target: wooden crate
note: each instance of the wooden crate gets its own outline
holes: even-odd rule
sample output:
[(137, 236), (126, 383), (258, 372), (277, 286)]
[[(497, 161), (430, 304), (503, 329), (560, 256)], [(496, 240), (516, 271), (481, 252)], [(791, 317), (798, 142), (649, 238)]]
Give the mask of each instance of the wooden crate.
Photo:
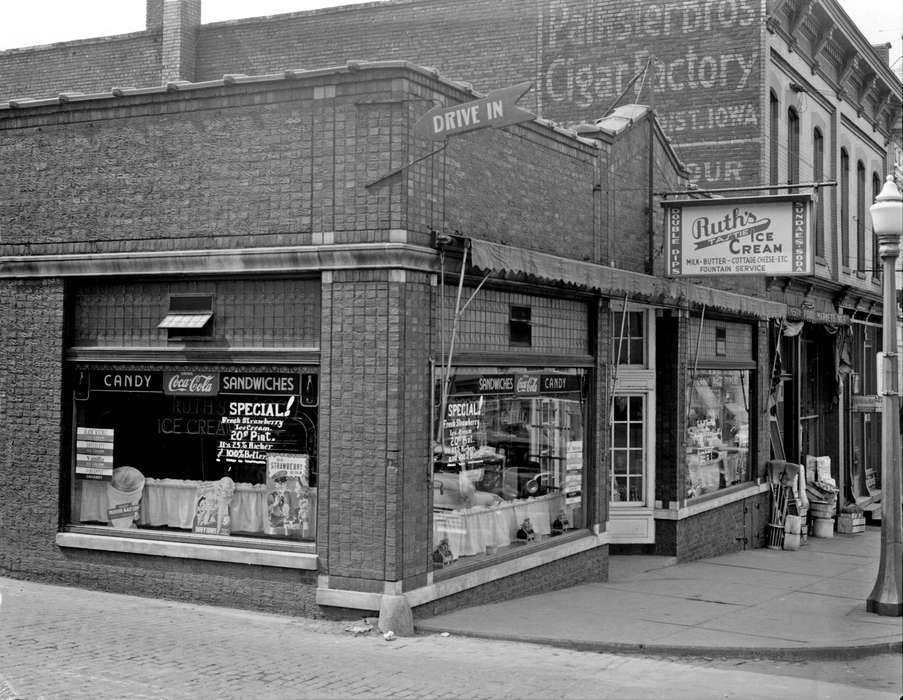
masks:
[(837, 532), (844, 534), (853, 534), (865, 531), (865, 518), (864, 514), (859, 514), (841, 513), (837, 518)]

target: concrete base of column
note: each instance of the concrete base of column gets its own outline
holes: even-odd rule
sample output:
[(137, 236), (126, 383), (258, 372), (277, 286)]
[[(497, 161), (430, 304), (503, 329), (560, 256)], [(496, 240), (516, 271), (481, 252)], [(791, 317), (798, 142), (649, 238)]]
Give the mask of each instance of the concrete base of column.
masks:
[(384, 594), (381, 598), (378, 623), (379, 630), (384, 633), (391, 631), (397, 636), (414, 636), (413, 615), (409, 604), (405, 595), (392, 595)]

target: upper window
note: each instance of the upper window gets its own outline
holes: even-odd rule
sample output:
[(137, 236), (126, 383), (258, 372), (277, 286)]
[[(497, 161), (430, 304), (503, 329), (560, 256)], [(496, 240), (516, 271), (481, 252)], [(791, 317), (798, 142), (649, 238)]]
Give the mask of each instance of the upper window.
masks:
[(857, 243), (856, 266), (857, 272), (864, 272), (866, 265), (866, 248), (865, 229), (866, 207), (866, 180), (865, 167), (862, 161), (857, 161), (856, 199), (856, 221)]
[(778, 139), (779, 131), (780, 109), (778, 100), (773, 90), (770, 94), (769, 129), (769, 175), (771, 184), (777, 184), (779, 181), (778, 155), (779, 157), (779, 141)]
[(645, 313), (641, 311), (629, 311), (612, 313), (611, 346), (613, 364), (626, 365), (643, 365), (645, 361), (645, 330), (644, 325)]
[(841, 149), (840, 164), (840, 200), (841, 234), (840, 259), (841, 265), (845, 267), (850, 267), (850, 203), (849, 199), (850, 177), (850, 161), (848, 153), (845, 149)]
[[(788, 109), (787, 153), (788, 163), (788, 171), (787, 180), (788, 184), (795, 184), (799, 182), (800, 135), (800, 120), (797, 111), (792, 107)], [(794, 192), (795, 188), (789, 191)]]
[[(815, 206), (815, 236), (816, 256), (824, 258), (825, 254), (825, 188), (816, 189), (817, 199)], [(816, 128), (813, 132), (813, 179), (817, 184), (824, 180), (824, 138), (820, 129)]]
[(169, 340), (185, 339), (210, 338), (213, 334), (213, 296), (205, 294), (170, 295), (169, 311), (157, 327), (167, 330)]
[[(871, 269), (873, 278), (880, 278), (882, 273), (882, 267), (878, 252), (878, 242), (876, 237), (872, 234), (872, 254)], [(872, 201), (874, 201), (880, 193), (882, 188), (882, 183), (881, 179), (877, 173), (873, 173), (872, 182)]]
[(532, 346), (532, 331), (531, 308), (524, 306), (510, 306), (509, 329), (509, 341), (511, 345), (522, 346)]

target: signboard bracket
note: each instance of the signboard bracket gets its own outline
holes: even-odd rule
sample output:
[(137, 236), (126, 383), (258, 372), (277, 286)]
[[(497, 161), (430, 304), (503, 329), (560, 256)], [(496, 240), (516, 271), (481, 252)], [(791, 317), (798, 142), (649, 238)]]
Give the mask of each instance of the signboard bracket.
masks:
[(365, 185), (365, 190), (374, 187), (395, 176), (400, 174), (412, 166), (444, 150), (448, 146), (448, 141), (446, 137), (443, 145), (418, 158), (415, 159), (402, 166), (393, 170), (374, 181)]

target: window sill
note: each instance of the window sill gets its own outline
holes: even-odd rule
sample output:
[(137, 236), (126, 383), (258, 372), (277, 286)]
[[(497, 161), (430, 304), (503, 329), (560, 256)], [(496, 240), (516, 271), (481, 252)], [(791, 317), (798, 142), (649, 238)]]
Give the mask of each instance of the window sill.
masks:
[(300, 551), (285, 551), (221, 545), (158, 540), (134, 537), (68, 532), (61, 532), (56, 535), (56, 544), (61, 547), (85, 549), (154, 556), (214, 561), (220, 562), (308, 570), (318, 570), (318, 558), (315, 553)]
[(710, 510), (716, 509), (737, 501), (753, 497), (768, 490), (769, 484), (752, 484), (745, 486), (739, 486), (732, 489), (705, 495), (682, 507), (673, 506), (669, 508), (662, 508), (658, 502), (653, 517), (658, 520), (680, 520), (694, 516)]

